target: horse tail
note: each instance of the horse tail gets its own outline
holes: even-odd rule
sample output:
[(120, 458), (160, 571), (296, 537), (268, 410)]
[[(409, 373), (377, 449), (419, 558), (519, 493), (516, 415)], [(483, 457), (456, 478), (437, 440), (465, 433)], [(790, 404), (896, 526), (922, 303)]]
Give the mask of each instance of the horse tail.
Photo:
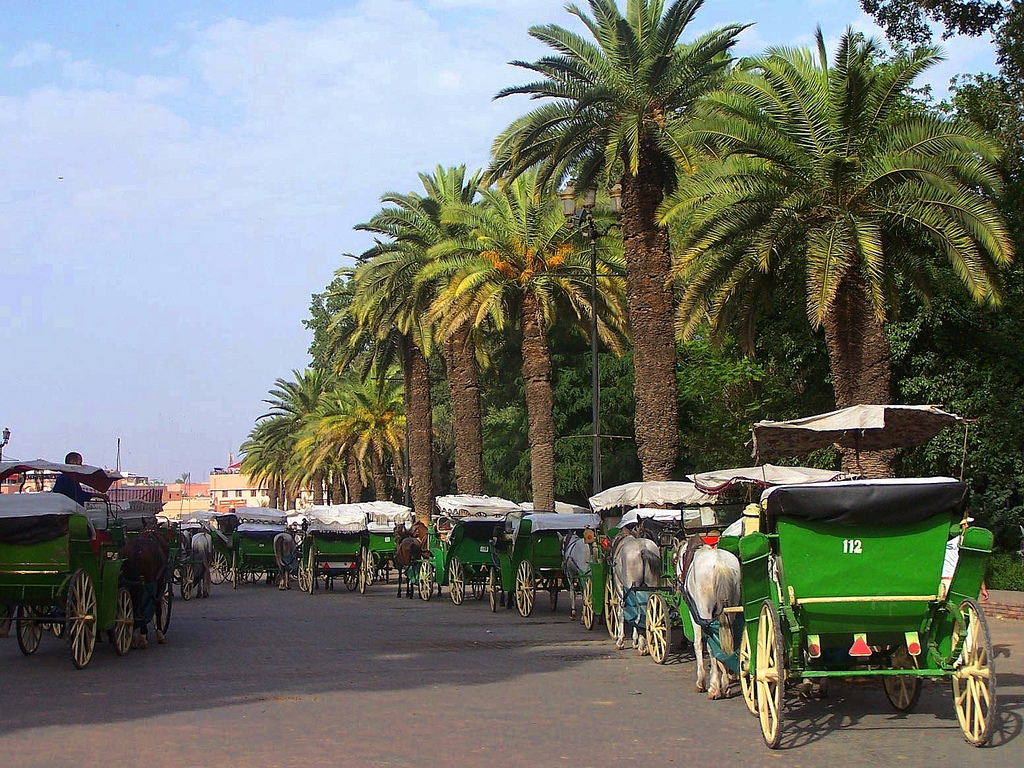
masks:
[[(657, 547), (645, 547), (641, 548), (641, 558), (643, 565), (643, 576), (644, 586), (659, 586), (661, 567), (661, 554)], [(650, 577), (650, 583), (648, 583), (648, 577)]]

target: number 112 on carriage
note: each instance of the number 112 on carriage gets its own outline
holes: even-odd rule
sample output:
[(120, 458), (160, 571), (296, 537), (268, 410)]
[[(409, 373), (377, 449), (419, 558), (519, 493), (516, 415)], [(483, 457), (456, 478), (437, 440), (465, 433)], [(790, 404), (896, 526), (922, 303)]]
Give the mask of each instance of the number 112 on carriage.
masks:
[(843, 554), (862, 554), (862, 541), (853, 539), (843, 539)]

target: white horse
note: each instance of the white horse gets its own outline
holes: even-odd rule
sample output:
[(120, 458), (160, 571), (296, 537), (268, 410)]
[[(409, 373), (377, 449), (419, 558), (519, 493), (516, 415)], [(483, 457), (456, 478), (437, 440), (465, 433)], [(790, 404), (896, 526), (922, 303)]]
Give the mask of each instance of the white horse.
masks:
[(559, 534), (562, 556), (562, 571), (570, 596), (570, 621), (574, 621), (576, 617), (576, 586), (581, 576), (589, 574), (591, 567), (591, 549), (584, 539), (573, 532), (566, 534)]
[(296, 544), (293, 534), (289, 532), (284, 532), (276, 535), (273, 540), (273, 546), (277, 567), (278, 590), (285, 590), (291, 589), (290, 576), (298, 572), (298, 559), (296, 553)]
[[(617, 598), (616, 612), (617, 616), (616, 649), (623, 650), (625, 643), (624, 637), (625, 625), (623, 618), (623, 609), (627, 590), (642, 587), (654, 588), (660, 586), (661, 556), (659, 547), (648, 538), (638, 538), (627, 532), (621, 532), (613, 539), (610, 549), (613, 585)], [(647, 653), (645, 635), (634, 628), (633, 635), (633, 644), (640, 656)]]
[(209, 598), (212, 581), (211, 571), (214, 555), (212, 536), (206, 531), (199, 531), (191, 537), (191, 566), (193, 570), (193, 580), (195, 585), (197, 598)]
[(734, 639), (729, 614), (724, 613), (725, 608), (740, 606), (740, 565), (738, 559), (729, 552), (703, 544), (696, 547), (688, 564), (684, 562), (686, 555), (686, 542), (682, 542), (674, 549), (674, 563), (677, 583), (681, 585), (685, 601), (689, 607), (694, 629), (694, 646), (697, 663), (696, 691), (701, 692), (708, 691), (709, 699), (724, 698), (729, 688), (729, 673), (709, 650), (711, 677), (710, 689), (707, 683), (707, 672), (704, 656), (705, 632), (709, 631), (711, 623), (717, 620), (720, 626), (719, 637), (722, 651), (728, 655), (734, 652)]

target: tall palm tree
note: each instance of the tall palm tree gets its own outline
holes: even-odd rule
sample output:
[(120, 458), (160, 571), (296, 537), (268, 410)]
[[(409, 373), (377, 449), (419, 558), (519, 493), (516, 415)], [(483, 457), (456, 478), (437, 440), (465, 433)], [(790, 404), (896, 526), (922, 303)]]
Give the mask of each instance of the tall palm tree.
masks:
[(287, 505), (287, 478), (290, 472), (294, 453), (294, 434), (288, 420), (282, 416), (267, 416), (258, 421), (241, 447), (241, 451), (245, 454), (241, 462), (240, 471), (246, 474), (257, 486), (267, 484), (269, 500), (271, 508), (281, 508)]
[(656, 211), (666, 192), (674, 189), (681, 174), (691, 171), (693, 159), (688, 149), (672, 140), (674, 125), (687, 121), (699, 97), (719, 85), (729, 66), (728, 53), (744, 27), (732, 24), (700, 36), (690, 43), (679, 42), (704, 0), (677, 0), (666, 7), (664, 0), (628, 0), (625, 16), (619, 12), (615, 0), (588, 0), (591, 16), (571, 5), (566, 9), (584, 24), (593, 41), (555, 25), (534, 26), (529, 34), (556, 52), (534, 63), (512, 62), (541, 78), (533, 82), (499, 92), (498, 98), (519, 94), (551, 100), (515, 121), (494, 142), (490, 179), (516, 175), (533, 166), (539, 166), (542, 184), (574, 175), (577, 189), (588, 188), (603, 177), (622, 184), (623, 217), (621, 222), (626, 266), (626, 284), (634, 347), (637, 448), (645, 480), (671, 479), (678, 452), (678, 389), (672, 319), (674, 308), (670, 277), (671, 259), (668, 232), (656, 224)]
[[(578, 322), (589, 317), (589, 250), (581, 247), (578, 235), (571, 232), (556, 197), (537, 193), (535, 172), (522, 175), (502, 190), (492, 188), (482, 192), (481, 203), (448, 208), (445, 218), (470, 230), (468, 237), (449, 240), (433, 249), (439, 263), (426, 274), (447, 275), (430, 314), (438, 322), (440, 336), (447, 337), (467, 325), (491, 324), (499, 333), (512, 321), (518, 321), (522, 337), (522, 372), (526, 390), (533, 502), (536, 508), (554, 510), (554, 427), (551, 357), (547, 340), (547, 329), (558, 315), (573, 311)], [(618, 349), (616, 331), (603, 320), (599, 327), (607, 343)], [(615, 277), (601, 277), (605, 286), (616, 281)], [(622, 318), (622, 308), (605, 316)], [(619, 294), (613, 290), (600, 295), (614, 297)]]
[[(998, 269), (1011, 261), (1013, 248), (1007, 226), (992, 197), (1000, 188), (996, 146), (975, 127), (911, 108), (905, 95), (916, 77), (940, 59), (937, 49), (926, 48), (881, 64), (879, 45), (847, 29), (830, 66), (820, 29), (815, 51), (774, 48), (748, 62), (724, 90), (709, 97), (707, 114), (686, 140), (717, 143), (725, 159), (702, 169), (664, 206), (663, 221), (681, 218), (686, 236), (679, 269), (683, 294), (679, 315), (679, 331), (691, 335), (708, 317), (719, 334), (736, 315), (753, 327), (756, 305), (787, 272), (802, 273), (808, 317), (814, 328), (824, 328), (837, 406), (890, 402), (890, 350), (884, 323), (901, 285), (913, 286), (925, 296), (932, 286), (937, 260), (945, 258), (979, 304), (999, 304)], [(882, 456), (864, 468), (874, 474), (888, 473), (888, 457)]]

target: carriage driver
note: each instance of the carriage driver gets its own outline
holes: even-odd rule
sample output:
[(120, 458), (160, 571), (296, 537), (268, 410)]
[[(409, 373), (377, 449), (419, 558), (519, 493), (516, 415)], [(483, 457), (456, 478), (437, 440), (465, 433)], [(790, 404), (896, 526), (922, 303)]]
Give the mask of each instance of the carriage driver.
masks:
[[(57, 478), (50, 492), (63, 494), (77, 503), (84, 506), (86, 502), (93, 498), (106, 498), (104, 494), (88, 491), (68, 473), (61, 473)], [(65, 455), (64, 464), (79, 466), (83, 465), (83, 458), (80, 453), (73, 451)]]

